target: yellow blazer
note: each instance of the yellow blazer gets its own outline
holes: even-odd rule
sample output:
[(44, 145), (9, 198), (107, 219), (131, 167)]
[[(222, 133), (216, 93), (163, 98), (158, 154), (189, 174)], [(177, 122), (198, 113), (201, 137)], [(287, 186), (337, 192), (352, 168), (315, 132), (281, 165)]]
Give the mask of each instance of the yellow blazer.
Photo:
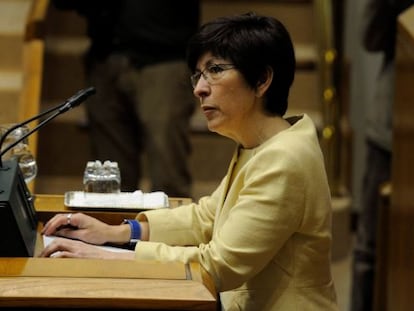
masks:
[(199, 202), (172, 209), (163, 209), (143, 212), (136, 217), (140, 220), (148, 219), (150, 227), (150, 241), (140, 241), (135, 248), (136, 258), (166, 261), (199, 262), (211, 275), (219, 292), (223, 310), (263, 311), (268, 310), (338, 310), (335, 291), (330, 269), (331, 247), (331, 199), (323, 159), (314, 125), (307, 115), (288, 119), (293, 124), (290, 128), (279, 133), (256, 148), (247, 150), (237, 148), (225, 177), (212, 195), (201, 198)]

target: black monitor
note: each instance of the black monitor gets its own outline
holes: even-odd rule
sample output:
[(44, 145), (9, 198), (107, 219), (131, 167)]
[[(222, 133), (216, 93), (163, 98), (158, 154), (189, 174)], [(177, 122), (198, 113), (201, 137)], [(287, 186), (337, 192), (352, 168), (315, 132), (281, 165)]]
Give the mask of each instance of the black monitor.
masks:
[(33, 203), (33, 198), (24, 180), (23, 175), (16, 160), (3, 161), (3, 165), (0, 169), (0, 257), (33, 257), (37, 234), (37, 225), (38, 223), (35, 210)]

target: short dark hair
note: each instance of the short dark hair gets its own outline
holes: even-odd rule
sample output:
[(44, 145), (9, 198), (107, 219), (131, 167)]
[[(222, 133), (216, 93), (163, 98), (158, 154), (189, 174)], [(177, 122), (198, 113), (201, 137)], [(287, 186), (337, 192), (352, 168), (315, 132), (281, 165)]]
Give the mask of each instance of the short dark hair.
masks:
[(230, 60), (242, 74), (249, 85), (254, 88), (261, 82), (269, 67), (273, 69), (273, 80), (265, 96), (264, 110), (269, 114), (283, 116), (287, 111), (289, 91), (294, 79), (296, 63), (294, 50), (290, 35), (284, 25), (274, 17), (259, 15), (253, 12), (243, 14), (217, 18), (201, 26), (199, 30), (189, 41), (187, 52), (187, 60), (190, 70), (194, 73), (199, 58), (204, 54), (209, 52), (218, 57)]

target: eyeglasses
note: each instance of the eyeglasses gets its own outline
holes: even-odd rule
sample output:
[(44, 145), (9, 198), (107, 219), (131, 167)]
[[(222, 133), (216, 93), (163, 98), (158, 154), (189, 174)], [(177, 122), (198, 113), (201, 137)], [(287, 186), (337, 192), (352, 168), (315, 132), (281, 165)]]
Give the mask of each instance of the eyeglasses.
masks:
[(201, 76), (210, 84), (211, 84), (215, 81), (220, 79), (223, 75), (224, 71), (235, 68), (236, 66), (232, 64), (212, 64), (208, 66), (201, 72), (196, 72), (196, 73), (190, 76), (191, 83), (193, 88), (195, 88)]

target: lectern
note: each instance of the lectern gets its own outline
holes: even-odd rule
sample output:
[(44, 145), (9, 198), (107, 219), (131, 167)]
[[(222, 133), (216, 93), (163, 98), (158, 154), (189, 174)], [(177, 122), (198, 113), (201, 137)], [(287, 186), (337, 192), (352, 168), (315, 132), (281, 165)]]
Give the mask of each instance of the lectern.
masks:
[[(60, 310), (64, 311), (75, 310), (174, 310), (217, 310), (217, 296), (213, 281), (199, 263), (165, 262), (126, 260), (81, 259), (77, 258), (40, 258), (36, 257), (14, 258), (0, 258), (0, 309), (25, 310)], [(47, 195), (37, 194), (34, 200), (34, 204), (39, 222), (38, 230), (42, 228), (42, 223), (56, 213), (74, 212), (64, 205), (64, 195)], [(112, 220), (113, 224), (118, 224), (125, 218), (132, 218), (134, 213), (104, 210), (95, 212), (85, 211), (102, 220)], [(38, 238), (36, 242), (35, 255), (43, 248), (42, 238), (38, 232)], [(180, 205), (183, 199), (170, 199), (170, 206)]]

